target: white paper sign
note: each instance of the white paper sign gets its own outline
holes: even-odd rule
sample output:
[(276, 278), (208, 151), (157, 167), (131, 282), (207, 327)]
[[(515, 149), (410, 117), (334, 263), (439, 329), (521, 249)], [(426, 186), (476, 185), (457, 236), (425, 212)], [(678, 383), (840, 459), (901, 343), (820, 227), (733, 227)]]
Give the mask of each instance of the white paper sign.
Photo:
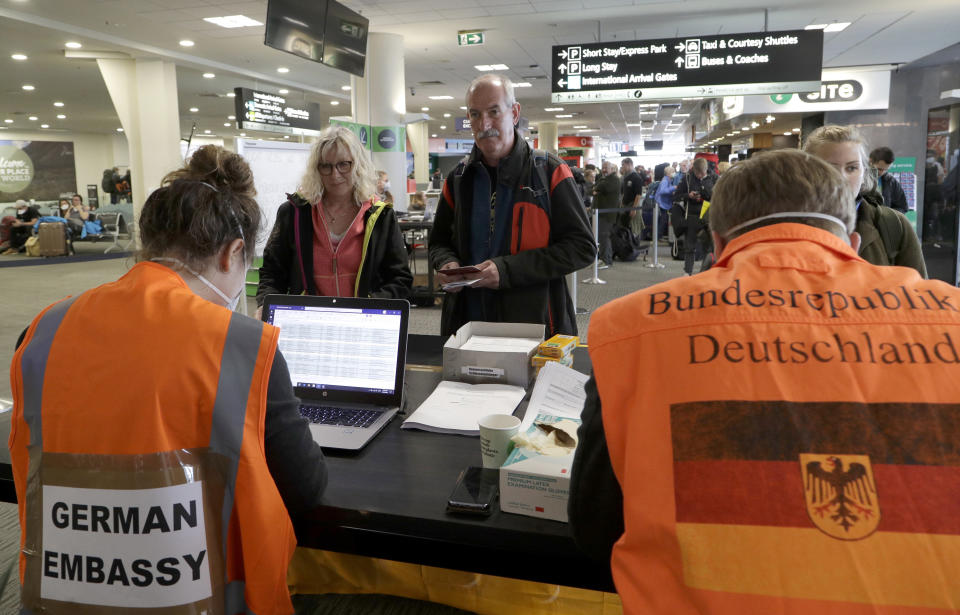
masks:
[(85, 604), (119, 607), (168, 607), (192, 603), (212, 595), (204, 519), (202, 483), (193, 482), (164, 488), (133, 490), (76, 488), (44, 485), (43, 490), (43, 550), (41, 564), (41, 598)]

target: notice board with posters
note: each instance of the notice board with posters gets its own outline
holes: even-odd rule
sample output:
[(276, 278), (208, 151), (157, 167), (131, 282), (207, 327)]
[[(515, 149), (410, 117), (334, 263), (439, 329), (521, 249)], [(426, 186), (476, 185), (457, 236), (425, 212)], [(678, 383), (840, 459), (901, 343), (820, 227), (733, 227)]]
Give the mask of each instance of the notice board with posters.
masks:
[(823, 32), (819, 30), (793, 30), (772, 32), (708, 35), (701, 36), (601, 43), (566, 44), (552, 47), (552, 103), (584, 103), (691, 97), (711, 97), (812, 91), (820, 86), (823, 50)]
[(0, 140), (0, 202), (11, 202), (17, 199), (55, 200), (63, 193), (77, 193), (77, 183), (73, 142), (6, 140)]

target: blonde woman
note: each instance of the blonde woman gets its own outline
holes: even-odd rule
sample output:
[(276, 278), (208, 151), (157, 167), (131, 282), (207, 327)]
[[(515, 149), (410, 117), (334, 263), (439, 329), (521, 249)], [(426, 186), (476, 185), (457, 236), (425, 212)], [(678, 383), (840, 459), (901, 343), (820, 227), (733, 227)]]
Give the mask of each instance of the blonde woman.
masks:
[(373, 202), (370, 197), (375, 191), (376, 175), (368, 153), (354, 134), (343, 127), (330, 127), (322, 133), (313, 148), (300, 187), (280, 208), (263, 256), (257, 299), (259, 306), (268, 293), (356, 297), (405, 298), (409, 295), (413, 279), (408, 267), (406, 248), (392, 206), (382, 202)]
[(927, 273), (919, 240), (909, 220), (901, 213), (884, 205), (882, 196), (876, 188), (876, 183), (868, 169), (867, 143), (855, 128), (836, 125), (825, 125), (815, 130), (806, 140), (803, 150), (833, 165), (841, 174), (857, 197), (856, 232), (862, 237), (858, 255), (871, 264), (913, 267), (926, 279)]

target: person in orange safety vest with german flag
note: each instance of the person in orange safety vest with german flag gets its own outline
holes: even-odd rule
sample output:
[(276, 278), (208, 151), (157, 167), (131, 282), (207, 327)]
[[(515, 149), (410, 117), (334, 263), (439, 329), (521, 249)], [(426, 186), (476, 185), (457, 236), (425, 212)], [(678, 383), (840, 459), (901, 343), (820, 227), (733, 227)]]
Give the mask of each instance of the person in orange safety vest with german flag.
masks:
[(857, 256), (854, 196), (836, 169), (802, 152), (783, 150), (761, 154), (724, 173), (714, 189), (710, 218), (719, 261), (709, 271), (646, 288), (601, 307), (591, 319), (589, 337), (593, 368), (572, 475), (569, 514), (575, 539), (586, 552), (608, 560), (626, 614), (879, 614), (928, 615), (960, 612), (960, 296), (960, 290), (938, 281), (924, 280), (913, 268), (873, 266)]
[[(293, 612), (285, 575), (296, 543), (289, 515), (315, 507), (327, 483), (324, 459), (299, 412), (285, 361), (277, 349), (279, 329), (231, 311), (241, 295), (261, 218), (249, 167), (241, 157), (211, 145), (194, 152), (187, 166), (170, 174), (145, 202), (140, 219), (142, 249), (137, 264), (118, 280), (47, 307), (23, 335), (11, 367), (14, 408), (9, 442), (21, 525), (20, 582), (24, 613), (129, 613), (143, 609), (151, 612), (279, 615)], [(76, 380), (76, 355), (84, 355), (84, 387), (57, 385)]]

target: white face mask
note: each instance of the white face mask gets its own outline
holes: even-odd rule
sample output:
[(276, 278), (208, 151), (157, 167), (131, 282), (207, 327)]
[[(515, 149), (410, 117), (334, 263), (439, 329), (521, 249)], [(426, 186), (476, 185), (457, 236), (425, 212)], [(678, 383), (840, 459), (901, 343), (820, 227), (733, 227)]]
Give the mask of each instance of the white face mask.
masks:
[(19, 209), (18, 208), (17, 213), (21, 215), (26, 213), (27, 209), (25, 208), (21, 209)]
[(66, 211), (70, 206), (66, 204), (62, 204), (64, 205), (61, 205), (61, 210), (62, 210)]
[(842, 231), (843, 237), (848, 237), (849, 233), (845, 224), (839, 219), (831, 215), (818, 212), (778, 212), (748, 220), (729, 229), (723, 235), (723, 237), (729, 239), (739, 230), (752, 226), (762, 221), (770, 219), (797, 218), (814, 218), (826, 220), (836, 224)]
[[(225, 307), (231, 311), (235, 311), (243, 292), (243, 285), (232, 299), (228, 297), (225, 293), (201, 274), (190, 267), (180, 260), (175, 258), (158, 257), (149, 260), (156, 262), (169, 262), (177, 264), (190, 273), (222, 299), (225, 301)], [(246, 266), (243, 267), (245, 272)]]
[(383, 190), (385, 191), (390, 189), (391, 188), (391, 184), (389, 180), (384, 182), (383, 183)]

